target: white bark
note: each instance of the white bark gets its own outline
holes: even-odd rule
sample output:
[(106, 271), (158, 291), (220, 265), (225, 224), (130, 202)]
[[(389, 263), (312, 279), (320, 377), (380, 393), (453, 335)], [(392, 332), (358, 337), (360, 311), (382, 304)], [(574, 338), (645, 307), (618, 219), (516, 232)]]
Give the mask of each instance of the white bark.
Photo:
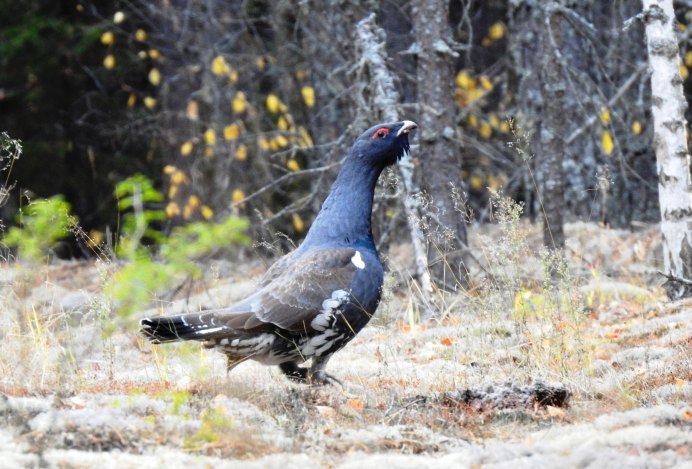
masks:
[[(686, 138), (686, 125), (684, 114), (686, 107), (679, 68), (680, 62), (677, 42), (674, 31), (675, 19), (672, 0), (643, 0), (648, 52), (651, 71), (652, 101), (652, 110), (654, 125), (654, 143), (657, 161), (659, 199), (661, 214), (661, 228), (663, 239), (664, 268), (666, 273), (681, 278), (689, 278), (692, 270), (692, 199), (690, 175), (690, 158)], [(675, 296), (688, 296), (682, 293)]]
[[(399, 96), (394, 85), (393, 78), (386, 65), (386, 53), (384, 49), (385, 40), (384, 33), (375, 22), (375, 14), (373, 13), (359, 22), (357, 26), (357, 44), (361, 52), (362, 60), (366, 63), (372, 77), (374, 89), (373, 100), (382, 113), (384, 119), (388, 121), (395, 121), (399, 120), (397, 109), (399, 101)], [(404, 201), (404, 206), (411, 236), (418, 276), (420, 282), (423, 299), (427, 305), (431, 305), (433, 288), (430, 274), (428, 268), (424, 236), (416, 220), (421, 219), (419, 202), (413, 196), (418, 191), (413, 182), (413, 165), (408, 154), (398, 164), (406, 194)]]

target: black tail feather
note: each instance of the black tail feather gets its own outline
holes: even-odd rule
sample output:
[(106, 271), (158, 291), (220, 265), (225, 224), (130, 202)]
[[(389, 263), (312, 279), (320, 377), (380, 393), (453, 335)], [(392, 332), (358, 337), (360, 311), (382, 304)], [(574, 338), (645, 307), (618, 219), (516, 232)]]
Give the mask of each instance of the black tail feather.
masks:
[(228, 334), (233, 329), (215, 324), (213, 316), (202, 314), (191, 313), (180, 315), (145, 318), (140, 321), (141, 331), (152, 343), (158, 344), (178, 341), (183, 340), (207, 340)]

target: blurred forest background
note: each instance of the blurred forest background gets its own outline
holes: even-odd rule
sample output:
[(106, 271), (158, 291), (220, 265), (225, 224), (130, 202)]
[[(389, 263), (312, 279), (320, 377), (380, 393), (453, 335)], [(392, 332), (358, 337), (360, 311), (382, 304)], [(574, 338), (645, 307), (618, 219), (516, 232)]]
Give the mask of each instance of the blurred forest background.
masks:
[[(652, 146), (649, 73), (640, 2), (583, 0), (567, 2), (472, 0), (445, 3), (425, 1), (269, 1), (263, 0), (147, 1), (1, 0), (0, 5), (0, 129), (22, 142), (23, 152), (2, 181), (6, 192), (0, 218), (5, 227), (15, 224), (18, 211), (32, 200), (62, 194), (93, 245), (118, 232), (121, 221), (115, 186), (140, 173), (160, 195), (144, 201), (161, 216), (150, 219), (164, 235), (177, 225), (238, 215), (251, 219), (250, 238), (275, 242), (277, 231), (298, 242), (316, 213), (350, 144), (361, 131), (384, 117), (375, 100), (374, 71), (363, 58), (354, 38), (357, 23), (372, 12), (386, 36), (385, 55), (402, 101), (397, 115), (421, 123), (413, 151), (416, 185), (434, 197), (451, 192), (467, 204), (466, 221), (491, 221), (489, 193), (497, 190), (525, 204), (524, 213), (534, 221), (541, 212), (537, 191), (557, 176), (559, 193), (545, 207), (564, 220), (580, 219), (622, 228), (659, 220), (655, 157)], [(407, 236), (400, 186), (393, 171), (377, 195), (376, 229), (383, 244)], [(689, 98), (688, 69), (692, 64), (688, 23), (692, 21), (689, 1), (675, 2), (682, 62), (680, 71)], [(71, 241), (56, 251), (63, 257), (90, 256), (88, 243)], [(546, 135), (561, 135), (558, 150)]]

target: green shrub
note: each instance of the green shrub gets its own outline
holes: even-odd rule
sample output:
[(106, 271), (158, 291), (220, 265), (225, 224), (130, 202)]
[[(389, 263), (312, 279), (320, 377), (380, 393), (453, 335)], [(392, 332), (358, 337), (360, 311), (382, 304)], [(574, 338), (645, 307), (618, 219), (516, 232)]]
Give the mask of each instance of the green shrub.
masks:
[(75, 224), (76, 220), (70, 213), (70, 205), (60, 194), (48, 199), (38, 200), (31, 203), (20, 212), (18, 219), (20, 226), (11, 227), (3, 239), (6, 245), (17, 249), (17, 256), (30, 261), (40, 261), (46, 256), (50, 249), (54, 247), (58, 241), (69, 235), (71, 226)]

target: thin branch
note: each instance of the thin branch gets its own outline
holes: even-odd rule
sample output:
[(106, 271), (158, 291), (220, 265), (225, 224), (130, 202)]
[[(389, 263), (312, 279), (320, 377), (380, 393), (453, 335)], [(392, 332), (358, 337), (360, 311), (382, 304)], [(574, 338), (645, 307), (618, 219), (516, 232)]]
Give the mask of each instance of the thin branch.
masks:
[[(624, 95), (634, 83), (636, 83), (642, 73), (646, 70), (647, 66), (646, 64), (641, 64), (637, 70), (626, 80), (612, 97), (607, 101), (607, 107), (612, 108)], [(595, 114), (590, 117), (577, 129), (568, 136), (565, 142), (568, 146), (570, 144), (584, 132), (590, 128), (600, 117), (599, 115)]]

